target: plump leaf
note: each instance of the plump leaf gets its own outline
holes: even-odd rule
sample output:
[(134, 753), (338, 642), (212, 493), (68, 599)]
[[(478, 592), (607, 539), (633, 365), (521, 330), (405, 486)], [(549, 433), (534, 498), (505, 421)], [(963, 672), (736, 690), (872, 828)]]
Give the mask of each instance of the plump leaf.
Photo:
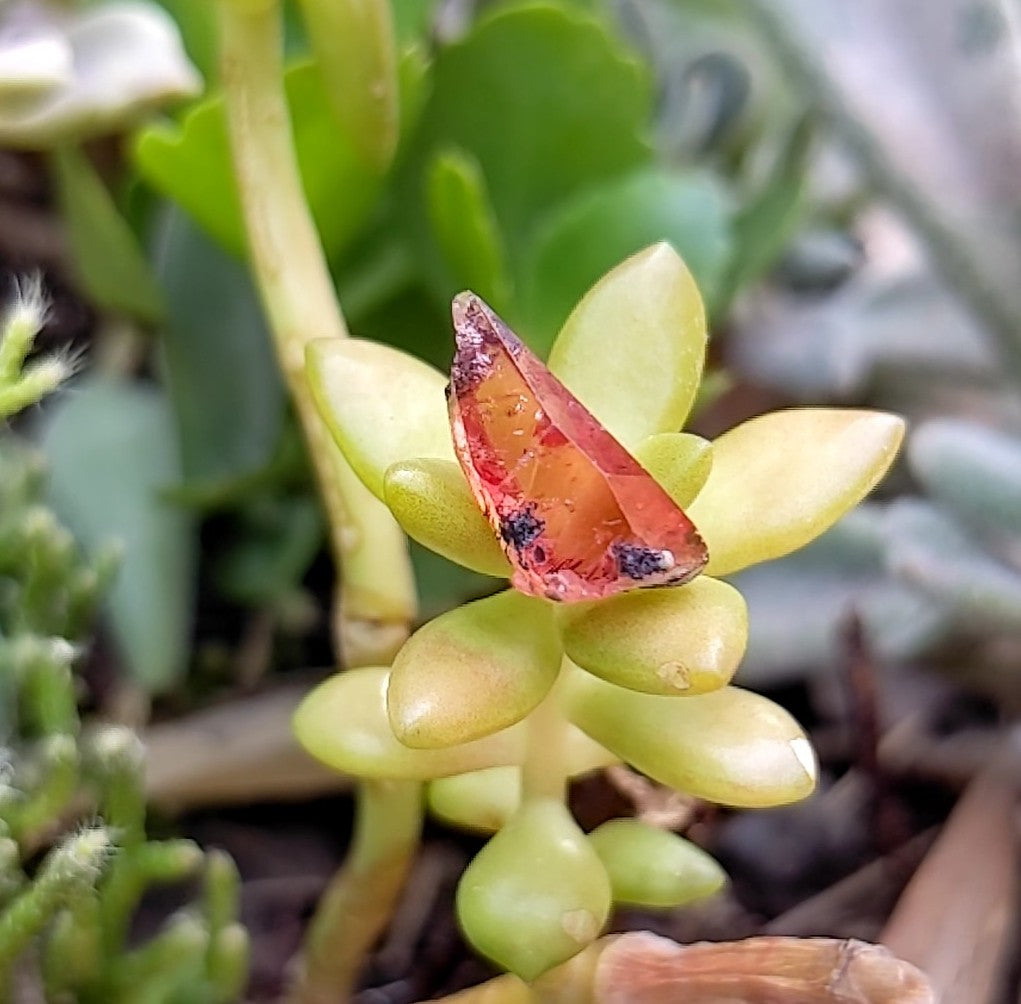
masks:
[(712, 465), (712, 444), (700, 437), (689, 433), (659, 433), (641, 441), (633, 451), (633, 455), (667, 492), (681, 508), (686, 508), (702, 489), (709, 475)]
[[(516, 765), (490, 768), (438, 779), (429, 785), (428, 798), (431, 811), (446, 822), (466, 829), (490, 834), (503, 827), (519, 807), (521, 791), (520, 771)], [(617, 762), (616, 758), (574, 726), (567, 725), (565, 757), (569, 776), (576, 777)]]
[(413, 539), (453, 562), (484, 574), (506, 578), (510, 573), (510, 566), (491, 527), (472, 496), (460, 466), (454, 461), (438, 459), (420, 459), (392, 465), (387, 471), (384, 482), (385, 501), (404, 531)]
[[(658, 241), (669, 242), (686, 262), (700, 290), (711, 303), (730, 254), (730, 205), (718, 182), (711, 175), (644, 169), (578, 194), (555, 209), (539, 226), (524, 263), (523, 298), (530, 331), (537, 337), (550, 338), (567, 319), (573, 306), (592, 284), (616, 263)], [(670, 288), (645, 293), (668, 300), (659, 310), (674, 309), (672, 324), (676, 339), (699, 307), (670, 303)], [(626, 327), (609, 331), (624, 343), (634, 348), (638, 340), (629, 335)], [(678, 425), (649, 431), (672, 431)]]
[(345, 137), (364, 161), (375, 171), (382, 172), (388, 168), (397, 146), (399, 120), (399, 97), (395, 35), (390, 0), (302, 0), (301, 4), (310, 44), (316, 58), (336, 121)]
[(163, 395), (156, 388), (95, 378), (81, 381), (51, 414), (42, 441), (51, 467), (50, 491), (54, 508), (90, 552), (118, 540), (123, 548), (123, 561), (110, 593), (107, 608), (113, 636), (128, 671), (142, 685), (152, 691), (166, 690), (178, 680), (185, 667), (189, 648), (195, 564), (195, 538), (191, 518), (161, 498), (161, 491), (181, 479), (173, 415)]
[[(179, 126), (165, 123), (149, 126), (138, 135), (134, 149), (135, 162), (146, 181), (185, 209), (194, 219), (231, 253), (242, 256), (245, 246), (238, 194), (232, 164), (223, 97), (215, 94), (192, 107)], [(285, 82), (300, 170), (309, 205), (328, 254), (336, 253), (366, 220), (374, 204), (380, 183), (376, 172), (362, 161), (349, 140), (338, 132), (318, 68), (305, 61), (288, 69)]]
[(1021, 535), (1021, 440), (984, 425), (953, 419), (933, 419), (914, 430), (908, 445), (908, 455), (912, 470), (929, 493), (965, 517), (991, 530)]
[(588, 292), (571, 313), (550, 353), (549, 367), (624, 445), (634, 445), (652, 434), (679, 430), (688, 414), (698, 386), (705, 354), (706, 324), (702, 302), (692, 276), (671, 246), (657, 243), (614, 267)]
[(384, 499), (384, 474), (391, 464), (415, 458), (438, 458), (454, 461), (454, 451), (444, 401), (445, 376), (414, 357), (384, 345), (356, 339), (331, 339), (312, 342), (307, 351), (309, 383), (321, 414), (337, 444), (358, 476), (379, 499)]
[(793, 409), (766, 414), (737, 426), (713, 442), (713, 468), (703, 489), (687, 511), (709, 546), (708, 574), (724, 575), (749, 565), (779, 557), (802, 546), (830, 527), (876, 485), (892, 462), (903, 436), (904, 424), (900, 417), (879, 412), (826, 409)]
[(549, 604), (513, 591), (508, 591), (462, 606), (426, 624), (414, 634), (395, 657), (388, 693), (388, 710), (393, 731), (400, 741), (416, 748), (432, 748), (458, 744), (486, 736), (522, 720), (543, 698), (556, 678), (560, 666), (561, 652)]
[(131, 316), (147, 322), (156, 322), (162, 317), (164, 309), (163, 293), (155, 280), (136, 237), (87, 157), (79, 149), (64, 147), (54, 152), (52, 161), (62, 213), (67, 226), (75, 273), (85, 294), (99, 307)]
[[(476, 158), (486, 179), (495, 215), (507, 239), (512, 260), (520, 254), (537, 214), (587, 184), (611, 177), (646, 160), (650, 153), (643, 134), (651, 109), (650, 85), (644, 67), (613, 38), (604, 23), (565, 5), (544, 2), (503, 7), (479, 19), (463, 39), (439, 51), (434, 65), (433, 90), (421, 122), (418, 150), (426, 160), (432, 150), (457, 148)], [(408, 187), (416, 203), (420, 192), (417, 180)], [(417, 160), (412, 163), (412, 175), (421, 170)]]
[(703, 576), (680, 588), (630, 591), (599, 602), (567, 605), (557, 609), (557, 619), (565, 652), (574, 663), (617, 686), (652, 694), (671, 695), (693, 695), (717, 689), (729, 681), (742, 657), (747, 639), (747, 611), (742, 597), (731, 585)]
[(478, 162), (471, 156), (458, 149), (439, 152), (432, 160), (427, 170), (427, 197), (429, 217), (434, 239), (457, 284), (478, 294), (500, 313), (507, 307), (510, 287), (502, 235), (491, 206), (485, 180)]
[(386, 698), (388, 670), (374, 667), (348, 670), (332, 677), (314, 689), (295, 711), (293, 726), (298, 740), (310, 754), (334, 769), (363, 778), (424, 780), (500, 766), (519, 763), (524, 753), (524, 727), (511, 728), (474, 742), (432, 750), (410, 749), (395, 738), (387, 717)]
[(167, 213), (161, 225), (156, 254), (157, 271), (167, 296), (167, 317), (161, 340), (170, 397), (178, 417), (184, 475), (189, 482), (222, 481), (248, 474), (267, 464), (280, 437), (284, 408), (284, 391), (261, 307), (247, 270), (212, 243), (192, 222), (176, 209)]
[(472, 861), (462, 878), (457, 893), (458, 918), (465, 935), (477, 950), (525, 980), (532, 980), (550, 968), (569, 959), (597, 937), (609, 913), (611, 898), (609, 882), (604, 867), (562, 802), (549, 799), (526, 802), (518, 812)]
[(816, 782), (817, 764), (807, 738), (786, 711), (757, 694), (731, 687), (692, 697), (666, 697), (641, 694), (607, 683), (587, 673), (576, 671), (570, 675), (566, 692), (566, 707), (570, 718), (596, 741), (644, 773), (673, 788), (721, 804), (745, 807), (764, 807), (794, 802), (810, 794)]
[(503, 827), (519, 807), (521, 790), (521, 772), (515, 765), (489, 768), (435, 780), (428, 786), (427, 799), (431, 813), (446, 823), (471, 831), (483, 833), (494, 833)]
[(696, 845), (672, 833), (633, 819), (614, 819), (603, 824), (589, 834), (589, 840), (607, 870), (615, 902), (652, 907), (676, 907), (710, 895), (722, 888), (726, 880), (725, 873), (712, 857)]

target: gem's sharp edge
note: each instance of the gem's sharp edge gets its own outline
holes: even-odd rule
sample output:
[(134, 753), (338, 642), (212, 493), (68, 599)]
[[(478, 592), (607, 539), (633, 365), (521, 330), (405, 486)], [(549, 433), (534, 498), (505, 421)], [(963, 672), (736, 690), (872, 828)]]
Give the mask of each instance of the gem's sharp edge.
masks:
[(512, 584), (524, 593), (567, 602), (597, 599), (640, 586), (678, 585), (695, 577), (708, 561), (708, 552), (694, 525), (661, 487), (479, 297), (463, 292), (452, 303), (456, 343), (448, 402), (455, 449), (473, 493), (501, 541), (514, 569)]

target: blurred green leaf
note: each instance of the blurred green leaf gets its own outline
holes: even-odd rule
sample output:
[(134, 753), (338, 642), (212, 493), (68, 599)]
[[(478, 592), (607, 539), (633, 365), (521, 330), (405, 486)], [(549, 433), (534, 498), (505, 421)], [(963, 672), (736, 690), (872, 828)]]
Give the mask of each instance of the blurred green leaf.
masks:
[(253, 605), (271, 604), (296, 593), (304, 576), (323, 543), (325, 528), (319, 505), (313, 497), (289, 497), (265, 498), (243, 510), (235, 538), (217, 562), (215, 571), (217, 582), (224, 593), (241, 602)]
[(267, 464), (280, 437), (284, 406), (284, 392), (261, 307), (247, 269), (220, 250), (180, 211), (172, 208), (162, 220), (156, 253), (158, 273), (167, 295), (168, 311), (162, 342), (168, 390), (179, 422), (182, 466), (186, 482), (215, 482), (246, 475)]
[[(234, 178), (222, 95), (212, 96), (191, 107), (180, 125), (164, 124), (150, 126), (137, 135), (134, 150), (136, 163), (145, 180), (180, 205), (229, 252), (240, 255), (244, 248), (239, 199)], [(381, 182), (337, 130), (319, 71), (315, 65), (304, 60), (286, 71), (285, 84), (300, 170), (310, 208), (328, 254), (336, 254), (370, 215)]]
[(157, 692), (173, 685), (185, 668), (189, 645), (195, 562), (195, 540), (191, 518), (162, 500), (161, 489), (180, 480), (181, 473), (173, 414), (162, 392), (155, 387), (115, 382), (102, 376), (81, 380), (55, 407), (43, 430), (43, 444), (51, 467), (50, 494), (55, 509), (90, 553), (117, 539), (123, 545), (123, 559), (109, 596), (107, 609), (112, 633), (128, 672), (145, 688)]
[(737, 292), (766, 272), (777, 259), (792, 235), (801, 217), (808, 162), (814, 130), (814, 119), (806, 115), (793, 127), (777, 159), (771, 176), (762, 187), (738, 212), (733, 221), (733, 252), (713, 302), (714, 311), (721, 314)]
[(510, 280), (507, 274), (502, 237), (490, 203), (485, 180), (478, 162), (472, 157), (456, 149), (436, 153), (427, 170), (427, 196), (429, 216), (435, 240), (457, 284), (474, 291), (498, 311), (506, 309), (510, 291)]
[(52, 161), (62, 214), (67, 226), (75, 271), (85, 293), (96, 305), (153, 323), (160, 319), (164, 310), (164, 300), (135, 235), (117, 207), (112, 196), (85, 155), (76, 148), (65, 146), (54, 151)]
[(721, 280), (731, 248), (730, 201), (714, 177), (701, 173), (643, 169), (576, 195), (553, 210), (540, 225), (523, 263), (523, 301), (533, 345), (541, 340), (546, 349), (578, 300), (604, 273), (630, 255), (661, 240), (669, 242), (685, 261), (705, 299), (711, 300)]
[[(583, 12), (557, 4), (541, 2), (502, 8), (480, 19), (464, 39), (441, 50), (435, 59), (433, 89), (406, 174), (405, 192), (410, 213), (418, 218), (419, 237), (427, 242), (420, 174), (434, 151), (456, 148), (476, 158), (488, 186), (494, 214), (505, 236), (512, 261), (524, 252), (535, 217), (581, 187), (613, 176), (647, 161), (651, 153), (643, 136), (651, 113), (651, 91), (646, 70), (601, 23)], [(436, 290), (445, 297), (456, 291), (441, 286)]]

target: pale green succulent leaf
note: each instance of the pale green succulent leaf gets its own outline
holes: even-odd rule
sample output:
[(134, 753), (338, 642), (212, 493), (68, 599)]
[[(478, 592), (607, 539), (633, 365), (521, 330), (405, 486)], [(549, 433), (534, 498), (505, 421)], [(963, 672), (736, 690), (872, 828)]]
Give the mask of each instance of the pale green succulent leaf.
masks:
[(294, 715), (293, 728), (299, 742), (309, 754), (334, 769), (360, 778), (425, 780), (521, 762), (524, 751), (525, 734), (522, 727), (508, 729), (481, 740), (439, 750), (412, 750), (395, 739), (387, 716), (386, 695), (389, 672), (384, 668), (371, 667), (347, 670), (330, 678), (315, 688), (301, 703)]
[(307, 349), (307, 369), (311, 388), (320, 412), (333, 437), (357, 475), (378, 498), (384, 499), (384, 474), (392, 463), (419, 457), (455, 458), (443, 394), (446, 377), (425, 363), (401, 351), (379, 343), (355, 339), (323, 339), (312, 342)]
[(598, 602), (566, 605), (556, 609), (564, 651), (575, 664), (616, 685), (650, 694), (671, 695), (693, 695), (717, 689), (729, 682), (743, 655), (747, 640), (747, 612), (744, 600), (735, 588), (721, 581), (703, 576), (682, 587), (629, 591)]
[(613, 819), (603, 824), (589, 834), (589, 840), (607, 870), (615, 902), (651, 907), (677, 907), (713, 894), (726, 883), (726, 874), (717, 862), (697, 845), (673, 833), (634, 819)]
[(459, 465), (453, 461), (435, 458), (421, 458), (394, 464), (386, 472), (384, 480), (384, 499), (404, 531), (419, 543), (454, 562), (481, 573), (504, 578), (510, 574), (510, 566), (491, 527), (474, 499)]
[(799, 408), (768, 413), (741, 424), (713, 442), (713, 466), (703, 489), (687, 511), (709, 548), (708, 575), (724, 575), (786, 554), (812, 541), (863, 499), (889, 469), (904, 435), (904, 421), (895, 415), (875, 411), (813, 408)]
[(696, 435), (682, 432), (667, 432), (653, 435), (641, 441), (632, 454), (681, 508), (686, 508), (703, 488), (712, 468), (712, 444)]
[(721, 804), (744, 807), (768, 807), (797, 801), (811, 793), (816, 781), (817, 766), (809, 741), (788, 712), (759, 695), (733, 687), (686, 698), (646, 695), (620, 688), (581, 671), (570, 674), (565, 691), (566, 709), (571, 720), (604, 747), (649, 776), (674, 789)]
[(669, 245), (661, 242), (640, 252), (613, 268), (582, 298), (565, 323), (550, 353), (549, 367), (624, 445), (633, 446), (654, 433), (678, 431), (682, 426), (694, 401), (702, 371), (707, 336), (704, 306), (694, 281), (684, 262)]
[(467, 868), (457, 890), (457, 914), (464, 933), (477, 950), (525, 980), (533, 980), (548, 969), (573, 957), (597, 937), (607, 919), (611, 903), (610, 884), (602, 863), (563, 803), (549, 798), (526, 802), (502, 830), (493, 837)]
[(408, 640), (394, 660), (387, 698), (390, 723), (399, 741), (416, 748), (436, 748), (459, 744), (489, 735), (520, 721), (543, 699), (557, 677), (562, 655), (549, 603), (512, 591), (508, 591), (461, 606), (427, 623)]

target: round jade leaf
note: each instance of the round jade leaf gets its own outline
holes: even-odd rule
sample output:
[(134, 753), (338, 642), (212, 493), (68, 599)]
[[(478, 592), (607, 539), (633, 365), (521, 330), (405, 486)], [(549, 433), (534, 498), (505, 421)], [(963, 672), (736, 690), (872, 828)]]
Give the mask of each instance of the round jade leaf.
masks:
[(566, 321), (550, 353), (549, 367), (624, 445), (633, 446), (651, 434), (680, 430), (692, 405), (702, 373), (706, 342), (706, 319), (699, 292), (684, 262), (669, 245), (662, 242), (633, 255), (604, 276), (581, 300)]
[(589, 834), (589, 841), (605, 866), (610, 879), (614, 901), (646, 907), (676, 907), (714, 894), (726, 883), (726, 874), (717, 862), (698, 846), (671, 832), (654, 827), (634, 819), (614, 819), (603, 824)]
[(519, 807), (521, 791), (521, 773), (517, 767), (506, 766), (490, 768), (435, 780), (429, 785), (427, 796), (429, 809), (434, 816), (447, 823), (467, 830), (484, 833), (494, 833), (504, 826)]
[(700, 492), (708, 479), (712, 466), (712, 444), (698, 436), (688, 433), (669, 432), (656, 434), (641, 441), (633, 451), (633, 455), (681, 508), (686, 508)]
[(386, 700), (388, 670), (374, 667), (349, 670), (334, 676), (319, 685), (304, 699), (295, 712), (293, 726), (298, 741), (309, 754), (334, 769), (362, 778), (424, 780), (520, 762), (524, 751), (524, 727), (511, 728), (477, 741), (440, 750), (412, 750), (396, 740), (387, 717)]
[(576, 671), (569, 676), (565, 690), (566, 710), (572, 721), (625, 762), (670, 787), (719, 804), (753, 808), (786, 804), (804, 798), (813, 790), (818, 772), (814, 754), (806, 737), (788, 713), (762, 696), (733, 687), (683, 699), (642, 694), (609, 684), (587, 673)]
[(470, 864), (457, 888), (458, 919), (467, 938), (478, 951), (527, 981), (576, 955), (597, 937), (607, 918), (611, 903), (610, 883), (599, 858), (562, 803), (551, 798), (526, 802), (501, 831), (495, 835)]
[(394, 659), (387, 698), (390, 722), (397, 739), (414, 748), (434, 748), (460, 744), (489, 735), (520, 721), (543, 699), (557, 677), (562, 655), (550, 604), (514, 591), (506, 591), (488, 598), (466, 604), (427, 623), (410, 638)]
[[(518, 809), (520, 802), (520, 771), (515, 765), (490, 768), (435, 780), (428, 787), (428, 803), (433, 814), (447, 823), (477, 832), (492, 833), (500, 829)], [(566, 724), (566, 752), (567, 771), (572, 778), (618, 762), (616, 758), (571, 724)]]
[(478, 572), (504, 578), (510, 575), (510, 567), (493, 531), (471, 493), (463, 473), (456, 461), (422, 458), (394, 464), (386, 472), (384, 479), (384, 500), (403, 530), (417, 542), (451, 561)]
[(432, 457), (455, 460), (444, 398), (445, 376), (417, 358), (383, 344), (359, 339), (322, 339), (312, 342), (307, 348), (307, 370), (312, 392), (323, 419), (354, 471), (378, 498), (384, 499), (384, 473), (391, 464), (411, 458)]
[(802, 408), (773, 412), (747, 421), (714, 441), (712, 470), (704, 487), (687, 511), (710, 550), (706, 574), (725, 575), (756, 563), (780, 557), (807, 544), (831, 526), (871, 490), (890, 467), (904, 434), (904, 421), (897, 416), (874, 411)]
[(650, 694), (669, 695), (693, 695), (715, 690), (728, 683), (743, 656), (747, 641), (747, 607), (739, 592), (725, 582), (702, 576), (684, 586), (622, 593), (597, 603), (573, 604), (555, 608), (564, 651), (576, 665), (618, 686)]

